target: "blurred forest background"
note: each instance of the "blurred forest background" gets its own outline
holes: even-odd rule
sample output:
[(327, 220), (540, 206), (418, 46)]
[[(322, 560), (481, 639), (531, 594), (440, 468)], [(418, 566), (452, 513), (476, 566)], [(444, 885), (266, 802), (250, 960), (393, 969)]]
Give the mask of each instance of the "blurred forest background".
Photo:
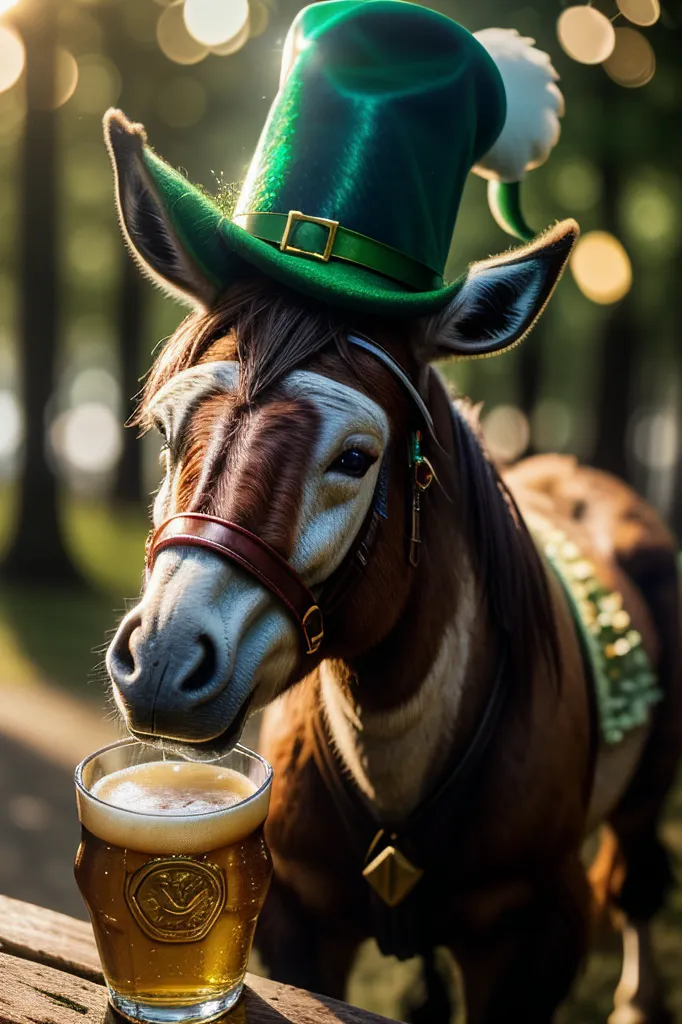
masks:
[[(123, 428), (155, 347), (177, 326), (183, 312), (139, 276), (122, 243), (115, 215), (111, 173), (101, 134), (101, 114), (113, 104), (146, 126), (152, 146), (210, 191), (243, 177), (276, 90), (283, 38), (302, 1), (250, 0), (250, 21), (233, 37), (208, 48), (187, 33), (181, 0), (0, 0), (0, 709), (0, 891), (84, 917), (69, 868), (77, 840), (69, 773), (78, 758), (115, 733), (96, 649), (140, 583), (149, 494), (158, 483), (158, 442)], [(539, 230), (560, 217), (575, 216), (584, 231), (580, 250), (540, 324), (526, 343), (507, 356), (443, 368), (456, 386), (484, 405), (483, 421), (491, 450), (502, 461), (533, 452), (562, 451), (623, 476), (650, 499), (676, 531), (682, 535), (682, 9), (679, 1), (621, 0), (619, 13), (615, 0), (600, 0), (591, 7), (615, 28), (616, 50), (602, 67), (604, 20), (557, 36), (557, 20), (569, 5), (559, 0), (429, 0), (425, 3), (475, 30), (491, 26), (514, 27), (552, 55), (568, 105), (561, 142), (549, 164), (533, 173), (525, 189), (528, 220)], [(472, 176), (460, 213), (448, 270), (452, 279), (471, 261), (504, 250), (510, 243), (487, 212), (484, 182)], [(410, 999), (411, 967), (382, 966), (370, 950), (361, 960), (349, 997), (391, 1015), (401, 1015)], [(606, 1019), (618, 970), (618, 944), (603, 943), (564, 1020), (586, 1024)], [(656, 941), (682, 1023), (682, 891), (657, 926)], [(678, 791), (665, 832), (679, 862), (682, 857), (682, 794)], [(247, 0), (221, 0), (225, 8), (245, 6)]]

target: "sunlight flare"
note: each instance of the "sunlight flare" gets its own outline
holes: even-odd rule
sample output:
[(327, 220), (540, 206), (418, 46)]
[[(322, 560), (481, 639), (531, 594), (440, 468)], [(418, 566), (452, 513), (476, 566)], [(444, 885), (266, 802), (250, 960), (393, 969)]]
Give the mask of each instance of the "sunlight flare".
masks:
[(21, 75), (25, 64), (25, 49), (22, 39), (16, 31), (0, 24), (0, 93), (9, 89), (17, 82)]
[(225, 46), (241, 33), (249, 16), (249, 7), (248, 0), (192, 0), (186, 0), (184, 7), (184, 19), (188, 32), (198, 42), (210, 48)]

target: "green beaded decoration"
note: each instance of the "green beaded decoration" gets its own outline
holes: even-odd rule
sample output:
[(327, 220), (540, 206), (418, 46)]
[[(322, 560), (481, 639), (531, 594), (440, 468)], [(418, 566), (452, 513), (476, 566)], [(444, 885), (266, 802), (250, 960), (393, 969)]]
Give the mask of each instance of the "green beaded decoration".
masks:
[(577, 545), (568, 539), (562, 531), (549, 526), (533, 523), (532, 531), (562, 585), (571, 606), (584, 650), (589, 660), (595, 687), (602, 734), (605, 742), (611, 745), (619, 743), (627, 733), (647, 723), (650, 710), (663, 696), (642, 643), (641, 635), (632, 626), (629, 614), (624, 608), (621, 593), (607, 589), (596, 577), (594, 566), (585, 558)]

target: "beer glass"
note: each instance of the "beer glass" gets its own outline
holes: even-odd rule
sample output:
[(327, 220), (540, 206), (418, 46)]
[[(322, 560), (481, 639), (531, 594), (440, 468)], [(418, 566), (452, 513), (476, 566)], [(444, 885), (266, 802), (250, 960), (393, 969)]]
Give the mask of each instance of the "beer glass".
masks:
[(89, 756), (77, 767), (75, 779), (82, 840), (75, 861), (75, 878), (90, 914), (111, 1003), (125, 1018), (146, 1024), (191, 1024), (215, 1020), (235, 1004), (241, 992), (257, 920), (268, 890), (273, 866), (262, 834), (270, 797), (272, 768), (261, 756), (240, 746), (212, 763), (166, 760), (161, 749), (125, 739)]

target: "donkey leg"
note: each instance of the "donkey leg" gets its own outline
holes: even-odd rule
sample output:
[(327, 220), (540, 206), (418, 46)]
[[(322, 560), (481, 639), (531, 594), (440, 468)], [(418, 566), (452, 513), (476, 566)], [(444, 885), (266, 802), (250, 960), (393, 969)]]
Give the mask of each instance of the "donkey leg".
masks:
[(682, 650), (679, 637), (679, 569), (675, 558), (668, 549), (661, 551), (635, 551), (633, 558), (620, 557), (621, 563), (640, 589), (649, 606), (659, 634), (661, 652), (657, 668), (665, 696), (655, 712), (653, 729), (636, 773), (620, 803), (610, 817), (610, 825), (618, 841), (620, 869), (612, 873), (610, 900), (616, 922), (622, 930), (624, 957), (623, 972), (615, 997), (615, 1010), (610, 1024), (662, 1024), (672, 1019), (665, 1008), (664, 997), (651, 946), (649, 922), (663, 905), (673, 881), (668, 855), (657, 835), (665, 800), (674, 782), (682, 751)]
[(623, 965), (622, 974), (614, 996), (614, 1010), (609, 1019), (609, 1024), (673, 1024), (673, 1017), (666, 1008), (662, 986), (651, 945), (649, 923), (632, 923), (625, 919), (621, 927), (623, 942)]
[(672, 882), (672, 874), (667, 853), (653, 830), (645, 837), (639, 836), (634, 840), (628, 836), (627, 820), (615, 818), (612, 829), (607, 829), (603, 845), (612, 856), (612, 865), (608, 877), (608, 899), (613, 921), (623, 935), (623, 963), (622, 974), (614, 998), (615, 1008), (609, 1024), (666, 1024), (673, 1020), (666, 1008), (664, 992), (651, 943), (650, 920), (663, 904)]
[(347, 979), (360, 938), (341, 922), (335, 921), (329, 925), (307, 911), (294, 891), (274, 879), (258, 924), (255, 945), (271, 977), (275, 980), (339, 999), (344, 998)]
[(674, 881), (668, 853), (659, 838), (659, 828), (666, 798), (674, 780), (682, 749), (682, 678), (677, 674), (668, 690), (658, 712), (654, 728), (638, 770), (620, 803), (610, 817), (610, 827), (618, 842), (618, 869), (611, 872), (610, 901), (615, 922), (622, 932), (624, 957), (623, 972), (615, 997), (615, 1010), (610, 1024), (664, 1024), (672, 1019), (666, 1009), (663, 988), (656, 966), (650, 939), (649, 922), (663, 906)]
[(453, 950), (463, 974), (467, 1024), (498, 1024), (502, 1021), (521, 1021), (525, 1024), (551, 1024), (556, 1011), (569, 992), (586, 953), (590, 898), (585, 872), (576, 853), (562, 867), (561, 872), (535, 888), (533, 902), (522, 912), (500, 921), (485, 944), (464, 943)]

